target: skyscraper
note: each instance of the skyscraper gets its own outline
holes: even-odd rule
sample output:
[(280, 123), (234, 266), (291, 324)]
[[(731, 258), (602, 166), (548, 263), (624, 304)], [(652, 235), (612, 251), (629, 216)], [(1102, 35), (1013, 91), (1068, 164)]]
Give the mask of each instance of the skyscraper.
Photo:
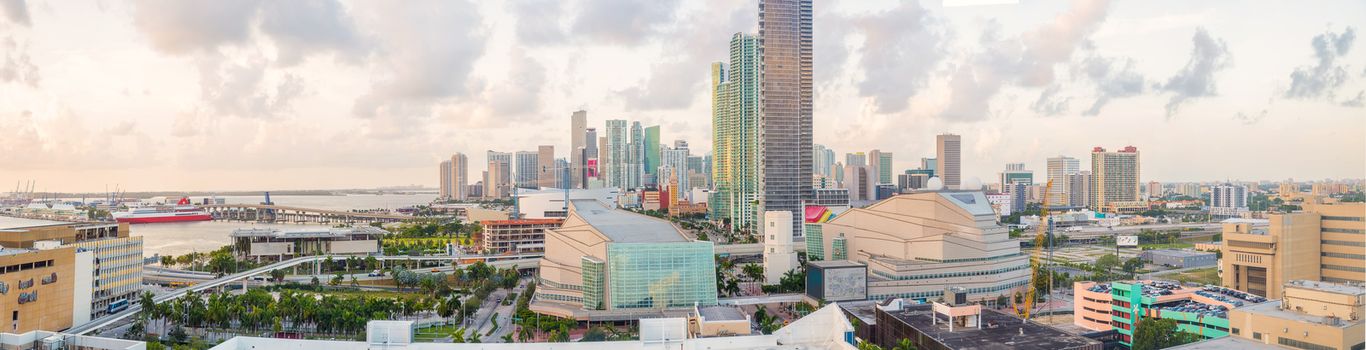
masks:
[(607, 120), (606, 125), (606, 153), (600, 156), (599, 170), (604, 173), (606, 187), (626, 188), (628, 184), (626, 171), (629, 158), (627, 120)]
[(1231, 217), (1238, 216), (1248, 211), (1248, 187), (1229, 183), (1211, 186), (1210, 207), (1210, 215), (1215, 216)]
[[(662, 164), (670, 169), (672, 175), (676, 175), (678, 188), (683, 191), (691, 191), (691, 185), (688, 178), (689, 169), (688, 164), (688, 159), (690, 155), (686, 142), (679, 143), (677, 141), (674, 148), (667, 149), (663, 151)], [(669, 177), (663, 177), (662, 179), (669, 179)], [(663, 180), (661, 180), (661, 184), (664, 184)]]
[(584, 142), (585, 146), (582, 151), (583, 162), (579, 167), (579, 181), (573, 185), (578, 188), (589, 188), (588, 183), (593, 179), (598, 178), (599, 174), (598, 166), (601, 164), (601, 159), (599, 143), (596, 128), (587, 128), (585, 133)]
[(556, 165), (554, 155), (554, 145), (542, 145), (538, 147), (538, 166), (536, 172), (538, 187), (553, 188), (560, 187), (556, 180), (559, 172), (555, 169)]
[(646, 184), (651, 185), (662, 183), (663, 180), (658, 179), (658, 168), (660, 165), (661, 150), (660, 149), (660, 129), (657, 125), (644, 128), (644, 152), (643, 167), (647, 181)]
[(937, 156), (936, 175), (941, 179), (946, 189), (957, 189), (961, 183), (961, 136), (953, 134), (942, 134), (936, 136)]
[(718, 62), (712, 65), (712, 74), (714, 86), (713, 107), (713, 180), (715, 189), (707, 203), (715, 220), (730, 220), (732, 227), (756, 226), (759, 213), (757, 202), (761, 193), (759, 175), (761, 157), (759, 140), (760, 130), (760, 57), (757, 38), (753, 35), (738, 33), (731, 37), (729, 53), (729, 66)]
[(873, 179), (874, 184), (892, 184), (892, 173), (893, 153), (889, 152), (883, 152), (877, 149), (868, 152), (868, 160)]
[(451, 160), (443, 160), (439, 166), (439, 198), (445, 199), (449, 199), (453, 197), (451, 189), (452, 179), (452, 175)]
[(759, 0), (759, 44), (761, 60), (761, 91), (762, 115), (760, 119), (762, 140), (762, 211), (789, 211), (793, 213), (792, 231), (795, 236), (801, 233), (802, 201), (811, 197), (812, 160), (813, 62), (812, 0)]
[(1140, 201), (1140, 167), (1139, 152), (1136, 147), (1128, 146), (1116, 152), (1109, 152), (1101, 147), (1095, 147), (1092, 152), (1092, 176), (1091, 201), (1090, 206), (1097, 211), (1105, 211), (1118, 202), (1133, 202)]
[(503, 199), (509, 196), (512, 183), (511, 175), (513, 158), (512, 153), (500, 152), (489, 150), (486, 157), (488, 165), (484, 182), (485, 186), (484, 195), (487, 198)]
[[(1064, 206), (1084, 206), (1083, 202), (1089, 201), (1088, 197), (1080, 197), (1074, 198), (1071, 194), (1074, 186), (1069, 182), (1072, 178), (1068, 176), (1077, 174), (1080, 170), (1078, 159), (1061, 155), (1056, 157), (1051, 157), (1047, 159), (1047, 180), (1053, 182), (1053, 186), (1048, 191), (1048, 201), (1047, 205), (1051, 207)], [(1085, 200), (1077, 201), (1073, 199), (1086, 198)]]
[(586, 134), (587, 124), (587, 115), (586, 111), (580, 110), (572, 113), (571, 118), (571, 129), (570, 162), (572, 181), (576, 187), (584, 187), (585, 182), (584, 177), (586, 160), (580, 150), (585, 149), (589, 149), (589, 144), (593, 143), (594, 139), (589, 139)]
[(861, 152), (856, 152), (852, 153), (846, 153), (846, 160), (844, 163), (845, 167), (852, 166), (867, 166), (867, 157), (865, 153)]
[(1054, 186), (1058, 187), (1060, 182), (1064, 186), (1063, 198), (1066, 199), (1066, 205), (1077, 207), (1089, 207), (1092, 199), (1092, 187), (1094, 183), (1093, 177), (1091, 171), (1079, 171), (1077, 172), (1064, 175), (1062, 180), (1059, 182), (1055, 182)]
[(469, 163), (467, 156), (462, 153), (454, 153), (450, 159), (451, 169), (450, 185), (452, 198), (456, 200), (467, 200), (471, 195), (469, 189), (468, 169)]
[(642, 126), (639, 122), (631, 122), (630, 134), (628, 162), (627, 188), (639, 188), (643, 186), (645, 154), (645, 143), (644, 134)]
[(515, 185), (519, 188), (536, 188), (539, 183), (539, 171), (540, 161), (538, 152), (524, 151), (519, 151), (515, 153)]
[(921, 158), (921, 169), (930, 171), (929, 175), (933, 176), (937, 176), (938, 172), (938, 163), (937, 158)]

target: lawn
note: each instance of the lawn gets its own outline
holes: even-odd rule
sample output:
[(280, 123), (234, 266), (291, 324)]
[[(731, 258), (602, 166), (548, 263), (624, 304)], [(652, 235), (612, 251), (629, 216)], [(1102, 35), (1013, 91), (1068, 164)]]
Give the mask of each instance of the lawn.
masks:
[(1221, 280), (1218, 274), (1217, 267), (1207, 267), (1209, 268), (1194, 269), (1171, 275), (1167, 275), (1162, 277), (1173, 279), (1184, 283), (1185, 282), (1214, 285), (1220, 285)]
[(422, 341), (431, 341), (447, 337), (454, 331), (460, 327), (453, 325), (438, 325), (436, 326), (419, 328), (414, 331), (415, 340)]

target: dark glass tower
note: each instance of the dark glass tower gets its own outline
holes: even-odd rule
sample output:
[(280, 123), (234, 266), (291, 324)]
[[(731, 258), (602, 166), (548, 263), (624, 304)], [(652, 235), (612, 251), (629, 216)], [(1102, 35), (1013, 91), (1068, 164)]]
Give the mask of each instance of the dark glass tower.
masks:
[(762, 58), (761, 125), (762, 164), (761, 169), (763, 210), (784, 210), (793, 212), (793, 233), (800, 236), (803, 215), (801, 205), (802, 201), (811, 197), (812, 169), (813, 54), (812, 47), (812, 0), (759, 0), (759, 41)]

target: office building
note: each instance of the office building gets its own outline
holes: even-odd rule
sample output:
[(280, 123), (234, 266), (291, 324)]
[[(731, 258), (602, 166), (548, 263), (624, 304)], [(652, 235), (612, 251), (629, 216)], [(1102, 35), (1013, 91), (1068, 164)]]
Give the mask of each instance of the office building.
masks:
[(895, 196), (863, 208), (850, 209), (819, 225), (820, 243), (808, 242), (808, 247), (819, 245), (820, 253), (807, 252), (809, 260), (851, 260), (868, 266), (868, 299), (903, 298), (931, 300), (941, 297), (948, 287), (965, 287), (970, 299), (994, 304), (997, 297), (1012, 295), (1029, 281), (1029, 257), (1022, 253), (1018, 242), (1008, 237), (1009, 230), (998, 223), (998, 217), (983, 193), (976, 191), (927, 191)]
[(919, 169), (928, 170), (932, 178), (935, 175), (938, 168), (938, 160), (935, 158), (921, 158), (921, 165)]
[(568, 160), (564, 158), (559, 158), (554, 161), (552, 172), (553, 182), (551, 188), (558, 188), (562, 189), (567, 188), (574, 188), (571, 179), (572, 177), (570, 164)]
[(855, 152), (853, 153), (847, 153), (846, 158), (844, 164), (846, 167), (851, 165), (866, 166), (868, 165), (867, 159), (867, 155), (863, 152)]
[(522, 151), (517, 151), (514, 156), (515, 162), (515, 186), (519, 188), (532, 189), (539, 187), (539, 167), (541, 163), (538, 152)]
[(551, 188), (558, 187), (557, 183), (558, 173), (556, 170), (556, 160), (554, 154), (554, 145), (542, 145), (538, 147), (537, 158), (538, 162), (534, 173), (537, 180), (536, 188), (543, 187)]
[(935, 168), (937, 174), (944, 184), (946, 189), (958, 189), (961, 183), (961, 136), (953, 134), (942, 134), (936, 136), (937, 164)]
[(1033, 185), (1033, 172), (1024, 168), (1024, 163), (1008, 163), (1004, 171), (1000, 173), (1000, 183), (1002, 192), (1008, 192), (1009, 185), (1013, 183), (1023, 183), (1027, 185)]
[(450, 160), (443, 160), (439, 166), (439, 176), (438, 183), (439, 191), (438, 196), (442, 199), (449, 199), (453, 197), (453, 191), (451, 187), (453, 182), (452, 179), (453, 174), (452, 171), (452, 164)]
[[(689, 177), (690, 171), (689, 164), (690, 151), (686, 142), (681, 140), (675, 141), (675, 147), (666, 149), (662, 151), (662, 160), (655, 160), (670, 169), (670, 173), (661, 178), (660, 184), (666, 184), (669, 179), (676, 176), (678, 187), (682, 190), (688, 191), (694, 186), (691, 182)], [(656, 173), (659, 173), (657, 168)]]
[[(75, 286), (81, 296), (77, 297), (82, 300), (76, 303), (73, 310), (77, 311), (72, 320), (72, 325), (80, 325), (90, 320), (108, 315), (112, 305), (116, 309), (135, 301), (142, 284), (142, 270), (143, 236), (130, 236), (128, 223), (52, 223), (20, 227), (0, 228), (0, 249), (0, 253), (13, 249), (49, 249), (56, 247), (76, 249), (75, 270), (80, 280)], [(92, 253), (85, 263), (80, 252)]]
[(758, 46), (763, 64), (759, 66), (761, 73), (761, 99), (761, 161), (762, 211), (785, 210), (793, 213), (793, 234), (800, 234), (801, 202), (811, 197), (813, 114), (813, 61), (812, 0), (764, 0), (759, 2)]
[(580, 320), (612, 320), (635, 311), (657, 312), (661, 309), (691, 308), (696, 305), (708, 306), (717, 304), (714, 255), (712, 242), (689, 240), (678, 227), (665, 220), (616, 209), (597, 200), (571, 200), (569, 216), (560, 228), (545, 230), (545, 255), (540, 264), (540, 280), (531, 309), (535, 312)]
[(645, 183), (647, 185), (657, 185), (663, 181), (659, 178), (658, 169), (661, 164), (660, 126), (655, 126), (645, 127), (643, 145), (644, 149), (643, 162), (643, 167), (646, 173), (644, 177), (651, 180)]
[(1159, 199), (1163, 197), (1165, 193), (1164, 194), (1163, 185), (1159, 182), (1155, 181), (1151, 181), (1146, 184), (1146, 189), (1145, 191), (1149, 199)]
[(486, 156), (488, 164), (484, 181), (485, 187), (484, 192), (485, 198), (502, 199), (508, 198), (511, 191), (512, 184), (513, 154), (506, 152), (498, 152), (489, 150)]
[(630, 154), (628, 144), (629, 131), (627, 121), (623, 120), (607, 120), (606, 125), (606, 144), (604, 153), (600, 157), (600, 170), (605, 178), (605, 186), (623, 189), (628, 189), (627, 171)]
[(321, 255), (344, 255), (363, 256), (380, 253), (381, 241), (389, 232), (379, 228), (370, 226), (357, 226), (346, 228), (321, 228), (286, 230), (271, 228), (247, 228), (234, 230), (229, 236), (233, 241), (233, 251), (238, 258), (265, 262), (282, 261), (302, 256)]
[(643, 187), (646, 174), (644, 168), (646, 150), (643, 126), (638, 122), (632, 122), (630, 128), (630, 139), (628, 143), (627, 169), (626, 172), (626, 187), (631, 189)]
[(832, 168), (836, 163), (835, 158), (835, 151), (818, 144), (813, 146), (813, 173), (828, 177), (833, 177)]
[(597, 128), (587, 128), (585, 132), (585, 142), (586, 146), (582, 149), (582, 164), (579, 165), (576, 172), (580, 174), (580, 181), (574, 185), (574, 188), (587, 188), (589, 182), (594, 181), (601, 175), (598, 166), (602, 164), (600, 150), (600, 139), (597, 135)]
[[(587, 161), (585, 154), (593, 155), (597, 153), (591, 151), (596, 142), (596, 137), (589, 138), (587, 132), (587, 115), (586, 111), (580, 110), (571, 113), (570, 157), (570, 161), (572, 169), (572, 181), (575, 187), (582, 188), (586, 187), (585, 176), (585, 168)], [(580, 150), (591, 150), (587, 152), (580, 153)]]
[(868, 153), (868, 161), (871, 172), (874, 176), (874, 180), (875, 184), (893, 184), (892, 173), (893, 152), (885, 152), (875, 149)]
[(93, 253), (86, 252), (78, 256), (76, 247), (40, 244), (40, 249), (9, 248), (0, 249), (0, 266), (4, 272), (4, 281), (0, 281), (0, 294), (8, 295), (0, 304), (0, 310), (9, 320), (6, 330), (12, 332), (26, 332), (38, 330), (56, 331), (65, 329), (90, 320)]
[(1363, 252), (1366, 242), (1362, 237), (1366, 234), (1366, 203), (1313, 203), (1305, 203), (1303, 212), (1270, 215), (1267, 220), (1231, 219), (1224, 221), (1221, 265), (1223, 286), (1277, 299), (1282, 295), (1280, 287), (1290, 280), (1322, 281), (1337, 283), (1363, 283), (1366, 278), (1366, 256)]
[(731, 37), (729, 51), (729, 64), (714, 63), (712, 67), (713, 89), (713, 182), (715, 189), (708, 203), (712, 219), (720, 221), (729, 220), (732, 228), (739, 228), (758, 225), (758, 207), (755, 203), (760, 197), (760, 185), (759, 172), (762, 157), (759, 140), (760, 130), (760, 118), (761, 62), (758, 37), (750, 34), (736, 33)]
[(1183, 350), (1206, 349), (1232, 349), (1249, 350), (1272, 349), (1338, 349), (1342, 350), (1366, 348), (1366, 325), (1363, 321), (1363, 302), (1366, 298), (1366, 292), (1361, 285), (1350, 285), (1298, 280), (1287, 282), (1283, 288), (1284, 296), (1274, 301), (1233, 309), (1228, 316), (1231, 333), (1228, 337), (1170, 348)]
[(1154, 319), (1170, 319), (1177, 322), (1177, 330), (1200, 339), (1213, 339), (1230, 335), (1229, 310), (1267, 302), (1266, 298), (1235, 290), (1215, 286), (1199, 287), (1187, 287), (1175, 282), (1142, 280), (1104, 283), (1090, 282), (1074, 282), (1074, 324), (1080, 327), (1097, 331), (1113, 330), (1119, 333), (1119, 343), (1127, 347), (1131, 347), (1136, 326), (1143, 320)]
[(1210, 186), (1211, 192), (1209, 207), (1209, 211), (1210, 215), (1218, 217), (1239, 217), (1248, 212), (1248, 188), (1245, 186), (1226, 183), (1225, 184)]
[(529, 254), (540, 253), (544, 251), (544, 230), (559, 227), (563, 219), (513, 219), (511, 220), (486, 220), (479, 223), (483, 230), (482, 249), (484, 254)]
[(1092, 179), (1091, 198), (1089, 207), (1096, 211), (1116, 213), (1120, 210), (1116, 208), (1130, 206), (1135, 202), (1142, 202), (1140, 195), (1140, 154), (1136, 147), (1128, 146), (1112, 153), (1101, 147), (1095, 147), (1092, 151)]
[(1072, 200), (1072, 190), (1073, 186), (1071, 181), (1075, 178), (1068, 177), (1080, 173), (1079, 159), (1065, 156), (1047, 158), (1047, 181), (1052, 181), (1052, 186), (1048, 191), (1048, 205), (1052, 207), (1083, 206)]
[(1027, 184), (1017, 182), (1008, 185), (1009, 191), (1007, 191), (1009, 195), (1010, 207), (1016, 211), (1024, 211), (1027, 207), (1029, 195), (1029, 189), (1031, 186)]
[(454, 153), (450, 159), (451, 169), (451, 176), (449, 177), (451, 192), (451, 199), (464, 201), (471, 197), (478, 197), (470, 194), (468, 189), (469, 185), (468, 170), (469, 164), (468, 157), (462, 153)]
[(861, 165), (844, 166), (845, 173), (844, 180), (844, 188), (848, 190), (850, 202), (855, 202), (870, 201), (875, 200), (876, 192), (876, 186), (874, 183), (875, 176), (867, 166)]
[(607, 203), (614, 202), (622, 192), (618, 189), (609, 187), (590, 189), (572, 189), (567, 193), (562, 189), (548, 189), (518, 191), (518, 210), (520, 210), (519, 218), (528, 219), (542, 219), (557, 218), (562, 219), (566, 216), (567, 209), (566, 196), (571, 200), (580, 199), (595, 199)]
[(1090, 207), (1092, 196), (1092, 187), (1095, 183), (1091, 171), (1080, 171), (1076, 173), (1064, 175), (1064, 182), (1067, 186), (1066, 195), (1068, 204), (1073, 207), (1083, 208)]

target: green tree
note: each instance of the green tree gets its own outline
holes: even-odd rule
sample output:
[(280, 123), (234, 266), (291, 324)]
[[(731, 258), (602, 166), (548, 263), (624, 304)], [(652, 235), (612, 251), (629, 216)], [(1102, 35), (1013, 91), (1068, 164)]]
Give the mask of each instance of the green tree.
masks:
[(271, 270), (270, 275), (273, 281), (277, 282), (283, 282), (284, 276), (285, 278), (285, 272), (282, 270), (278, 269), (275, 269)]
[(857, 350), (883, 350), (883, 348), (873, 343), (862, 340), (861, 339), (857, 345)]
[(901, 338), (898, 342), (891, 350), (918, 350), (914, 343), (913, 343), (907, 338)]
[(1103, 255), (1096, 260), (1094, 264), (1095, 269), (1099, 272), (1106, 272), (1110, 271), (1114, 267), (1120, 266), (1121, 262), (1118, 256), (1114, 254), (1108, 253)]
[(1130, 274), (1134, 273), (1143, 267), (1144, 265), (1143, 261), (1139, 258), (1136, 257), (1125, 260), (1122, 266), (1123, 271)]
[(756, 282), (764, 282), (765, 278), (764, 273), (764, 267), (761, 265), (753, 263), (743, 265), (742, 269), (742, 273), (751, 281)]
[(1132, 350), (1157, 350), (1184, 344), (1194, 341), (1193, 337), (1188, 333), (1180, 332), (1175, 321), (1170, 319), (1142, 319), (1135, 327)]

